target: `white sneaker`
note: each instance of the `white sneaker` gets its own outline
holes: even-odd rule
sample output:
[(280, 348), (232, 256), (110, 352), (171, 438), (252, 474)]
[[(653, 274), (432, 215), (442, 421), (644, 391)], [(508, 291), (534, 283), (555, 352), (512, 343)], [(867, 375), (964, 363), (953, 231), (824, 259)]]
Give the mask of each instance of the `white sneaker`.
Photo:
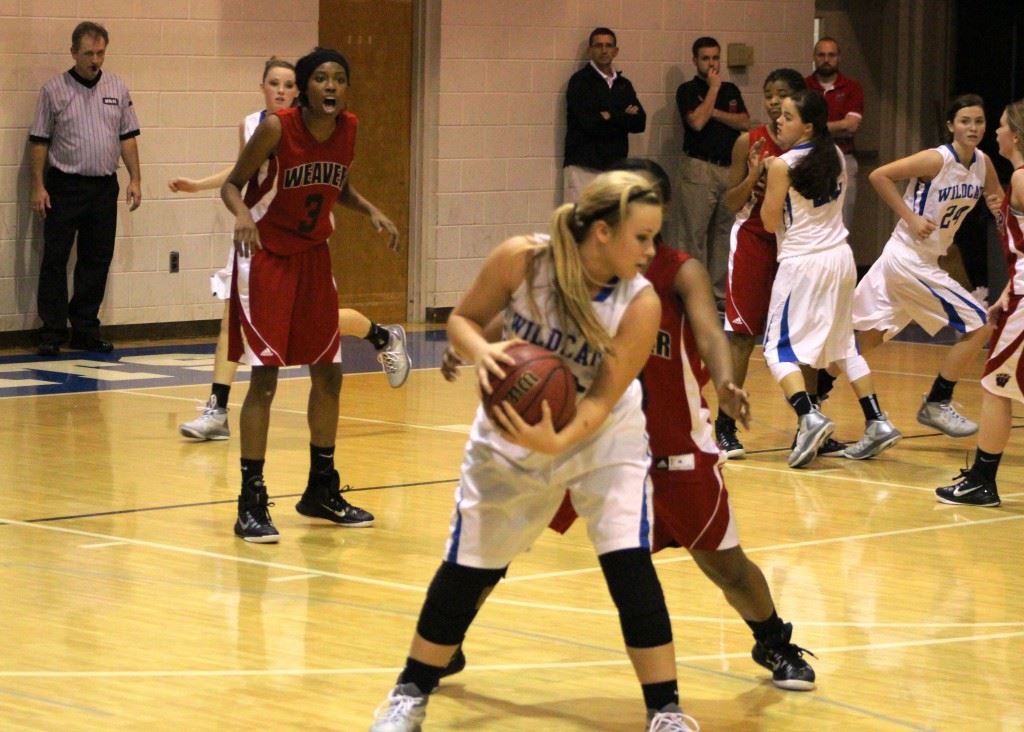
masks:
[(410, 683), (396, 685), (389, 693), (387, 699), (378, 706), (374, 714), (374, 722), (370, 728), (370, 732), (420, 732), (425, 718), (426, 708), (429, 697), (423, 694), (415, 684)]
[(892, 446), (901, 439), (902, 435), (883, 413), (883, 419), (868, 421), (863, 435), (855, 444), (848, 446), (843, 454), (849, 459), (860, 460), (872, 458)]
[(932, 427), (951, 437), (965, 437), (975, 434), (979, 428), (978, 424), (966, 418), (955, 409), (950, 401), (932, 402), (927, 400), (926, 394), (916, 419), (920, 424)]
[(179, 426), (179, 431), (183, 436), (200, 440), (225, 440), (230, 438), (230, 432), (228, 422), (228, 410), (219, 406), (215, 395), (211, 395), (208, 402), (198, 408), (201, 412), (200, 416)]
[(695, 719), (683, 713), (680, 707), (675, 704), (669, 704), (649, 717), (648, 724), (644, 732), (700, 732), (700, 727)]
[(378, 360), (392, 388), (400, 388), (408, 378), (412, 363), (407, 351), (407, 343), (405, 329), (400, 325), (383, 326), (390, 334), (389, 342), (383, 351), (378, 354)]
[(834, 429), (834, 422), (815, 408), (808, 413), (800, 417), (798, 423), (798, 430), (792, 451), (787, 460), (789, 467), (796, 468), (803, 467), (817, 456), (818, 449), (831, 435)]

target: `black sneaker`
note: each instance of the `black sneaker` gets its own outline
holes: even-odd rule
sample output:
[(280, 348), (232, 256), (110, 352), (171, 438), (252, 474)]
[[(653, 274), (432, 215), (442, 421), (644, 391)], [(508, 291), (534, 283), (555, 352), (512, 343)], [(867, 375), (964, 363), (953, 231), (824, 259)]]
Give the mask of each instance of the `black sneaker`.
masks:
[(325, 519), (346, 527), (368, 527), (373, 525), (375, 519), (371, 513), (350, 504), (341, 496), (342, 491), (350, 490), (350, 486), (340, 487), (340, 478), (337, 470), (325, 475), (311, 476), (302, 498), (296, 505), (296, 511), (305, 516)]
[(942, 503), (986, 507), (997, 507), (1002, 504), (994, 481), (987, 481), (979, 477), (969, 469), (961, 469), (960, 474), (960, 480), (951, 485), (937, 488), (935, 492), (938, 501)]
[(763, 642), (756, 641), (751, 654), (755, 662), (773, 672), (772, 682), (777, 687), (788, 690), (807, 691), (815, 689), (815, 671), (802, 657), (806, 653), (816, 658), (813, 653), (790, 642), (792, 634), (792, 623), (785, 623), (781, 634), (770, 638)]
[(817, 455), (821, 457), (843, 457), (847, 448), (847, 444), (833, 439), (829, 436), (822, 444), (819, 448)]
[(262, 480), (254, 480), (244, 487), (238, 498), (238, 516), (234, 529), (235, 534), (246, 541), (254, 543), (277, 543), (279, 539), (279, 532), (273, 524), (268, 509), (275, 504), (268, 502), (268, 495), (266, 487)]
[(742, 443), (738, 439), (735, 427), (729, 427), (717, 424), (716, 428), (717, 440), (717, 444), (720, 450), (724, 452), (729, 459), (737, 459), (745, 456), (745, 449)]

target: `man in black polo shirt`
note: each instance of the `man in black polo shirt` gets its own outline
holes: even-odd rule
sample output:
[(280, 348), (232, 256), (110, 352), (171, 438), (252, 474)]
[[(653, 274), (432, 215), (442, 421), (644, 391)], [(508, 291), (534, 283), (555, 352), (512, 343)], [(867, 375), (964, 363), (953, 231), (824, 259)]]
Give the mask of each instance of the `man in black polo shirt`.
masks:
[(600, 173), (609, 169), (619, 160), (628, 157), (628, 134), (644, 132), (646, 124), (646, 115), (631, 83), (612, 67), (612, 63), (618, 52), (615, 33), (606, 27), (597, 27), (590, 34), (588, 52), (591, 61), (570, 78), (567, 93), (567, 127), (565, 140), (563, 193), (565, 202), (576, 202), (583, 188)]
[(732, 147), (739, 134), (750, 127), (750, 118), (739, 90), (734, 84), (722, 80), (720, 74), (720, 46), (714, 38), (701, 37), (694, 42), (692, 52), (697, 74), (693, 79), (680, 85), (675, 96), (685, 131), (678, 198), (680, 202), (679, 245), (707, 266), (713, 283), (715, 297), (720, 307), (724, 301), (730, 234), (734, 216), (726, 205), (724, 198), (729, 185), (728, 177)]
[[(119, 77), (101, 71), (109, 38), (103, 25), (83, 21), (72, 32), (71, 54), (75, 61), (73, 68), (52, 78), (42, 87), (30, 133), (32, 186), (31, 207), (43, 221), (44, 248), (38, 288), (38, 310), (42, 323), (38, 355), (57, 356), (66, 337), (68, 321), (72, 327), (70, 347), (95, 352), (110, 352), (114, 346), (100, 337), (99, 311), (114, 250), (119, 187), (116, 175), (119, 159), (123, 159), (129, 174), (126, 199), (130, 211), (141, 204), (140, 167), (137, 140), (139, 127), (127, 87)], [(69, 303), (66, 267), (77, 233), (77, 260), (74, 273), (74, 293)]]

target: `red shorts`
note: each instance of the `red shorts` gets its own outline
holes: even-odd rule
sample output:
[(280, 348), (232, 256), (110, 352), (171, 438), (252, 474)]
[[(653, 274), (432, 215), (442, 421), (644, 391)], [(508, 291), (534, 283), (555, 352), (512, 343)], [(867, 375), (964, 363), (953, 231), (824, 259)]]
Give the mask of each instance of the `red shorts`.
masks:
[(236, 256), (230, 303), (229, 360), (256, 366), (277, 366), (340, 363), (340, 339), (338, 327), (338, 296), (332, 273), (328, 247), (325, 243), (289, 256), (279, 256), (261, 248), (250, 259)]
[[(727, 492), (719, 465), (719, 456), (705, 453), (695, 453), (693, 470), (651, 470), (654, 511), (654, 541), (652, 551), (656, 552), (668, 547), (680, 547), (695, 550), (715, 551), (729, 549), (739, 545), (735, 525), (732, 520)], [(567, 492), (558, 511), (549, 524), (549, 528), (564, 534), (575, 520), (576, 515)]]
[(741, 226), (733, 226), (730, 238), (730, 251), (725, 300), (726, 311), (725, 330), (753, 336), (764, 333), (768, 313), (772, 287), (778, 265), (776, 259), (777, 247), (774, 235), (762, 236)]

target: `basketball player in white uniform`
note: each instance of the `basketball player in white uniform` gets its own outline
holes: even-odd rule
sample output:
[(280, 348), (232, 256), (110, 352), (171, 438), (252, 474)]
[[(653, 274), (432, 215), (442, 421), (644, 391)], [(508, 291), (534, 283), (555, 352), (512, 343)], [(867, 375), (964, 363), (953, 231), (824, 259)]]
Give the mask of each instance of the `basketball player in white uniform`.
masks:
[(765, 360), (798, 416), (798, 434), (787, 464), (795, 468), (807, 465), (834, 429), (833, 422), (816, 408), (805, 388), (801, 367), (824, 368), (834, 362), (840, 362), (857, 394), (865, 416), (866, 430), (860, 441), (846, 449), (845, 456), (864, 460), (893, 445), (901, 436), (878, 406), (867, 364), (857, 353), (851, 318), (856, 269), (842, 218), (846, 174), (845, 161), (827, 131), (827, 105), (819, 93), (802, 89), (783, 101), (779, 127), (780, 144), (789, 150), (770, 162), (767, 187), (761, 211), (765, 229), (777, 237), (779, 268), (772, 290), (764, 344)]
[(958, 480), (954, 484), (936, 488), (935, 495), (940, 502), (963, 505), (997, 507), (1001, 504), (996, 481), (997, 471), (1012, 430), (1012, 404), (1024, 401), (1024, 310), (1021, 303), (1024, 298), (1024, 99), (1006, 106), (995, 136), (1000, 155), (1012, 163), (1014, 171), (1011, 177), (1010, 194), (1003, 201), (999, 220), (1005, 253), (1012, 259), (1007, 285), (988, 313), (996, 324), (995, 338), (986, 363), (982, 380), (981, 422), (974, 461), (969, 469), (962, 470)]
[[(964, 95), (955, 99), (947, 115), (947, 125), (953, 141), (882, 166), (871, 172), (870, 181), (883, 200), (901, 217), (882, 253), (855, 290), (854, 323), (862, 356), (892, 338), (914, 320), (932, 336), (947, 325), (963, 337), (950, 349), (930, 391), (917, 414), (917, 421), (956, 438), (976, 433), (978, 425), (962, 416), (951, 404), (954, 385), (990, 337), (985, 307), (938, 265), (938, 258), (946, 254), (964, 218), (984, 194), (996, 212), (1002, 197), (996, 172), (991, 160), (977, 146), (986, 131), (983, 101), (975, 95)], [(910, 179), (901, 197), (895, 182)]]
[[(472, 362), (482, 389), (490, 393), (489, 374), (505, 375), (501, 370), (510, 360), (503, 350), (520, 338), (561, 354), (583, 388), (574, 419), (556, 434), (546, 403), (542, 422), (530, 427), (504, 402), (493, 423), (479, 407), (467, 445), (444, 560), (430, 585), (407, 661), (394, 689), (377, 710), (373, 732), (416, 732), (425, 717), (427, 701), (487, 595), (504, 575), (511, 560), (535, 541), (556, 513), (567, 489), (579, 516), (583, 517), (619, 614), (628, 653), (641, 684), (648, 713), (648, 729), (696, 729), (696, 724), (679, 709), (672, 635), (663, 594), (651, 561), (651, 492), (647, 473), (650, 461), (638, 376), (655, 342), (660, 318), (660, 300), (641, 273), (652, 257), (662, 217), (660, 200), (649, 181), (633, 173), (611, 172), (597, 177), (583, 192), (578, 204), (565, 204), (554, 213), (550, 245), (527, 237), (514, 237), (496, 248), (450, 318), (448, 328), (452, 346), (464, 361)], [(504, 310), (504, 341), (488, 344), (483, 329)]]

